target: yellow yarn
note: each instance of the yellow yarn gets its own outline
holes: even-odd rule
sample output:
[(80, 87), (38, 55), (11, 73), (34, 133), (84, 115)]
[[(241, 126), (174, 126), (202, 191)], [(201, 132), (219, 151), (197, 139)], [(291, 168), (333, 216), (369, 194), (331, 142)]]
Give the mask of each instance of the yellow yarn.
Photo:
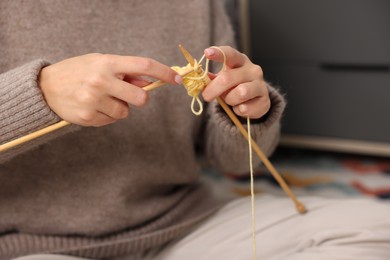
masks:
[(251, 199), (251, 203), (252, 223), (252, 232), (253, 252), (253, 259), (256, 260), (257, 251), (256, 248), (256, 231), (255, 212), (255, 208), (254, 197), (255, 199), (254, 190), (254, 180), (253, 165), (252, 144), (251, 132), (250, 119), (251, 118), (247, 117), (248, 137), (249, 154), (250, 172), (250, 181)]
[[(199, 63), (195, 60), (192, 72), (183, 77), (183, 85), (186, 89), (189, 96), (193, 97), (191, 104), (191, 109), (194, 114), (198, 116), (202, 114), (203, 110), (203, 105), (199, 97), (200, 93), (209, 82), (208, 74), (208, 70), (209, 60), (206, 61), (206, 67), (203, 71), (201, 63), (205, 57), (204, 54)], [(189, 70), (187, 69), (191, 67), (191, 64), (186, 65), (188, 66), (182, 67), (175, 66), (171, 68), (180, 74), (183, 71)], [(195, 100), (200, 108), (195, 111)]]

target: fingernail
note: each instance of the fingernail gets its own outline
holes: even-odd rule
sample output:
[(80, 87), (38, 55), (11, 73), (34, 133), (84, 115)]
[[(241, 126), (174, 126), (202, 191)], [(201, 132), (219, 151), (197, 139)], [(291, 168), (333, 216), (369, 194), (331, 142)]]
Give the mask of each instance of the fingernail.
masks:
[(208, 91), (203, 91), (202, 94), (204, 101), (209, 102), (211, 101), (209, 96)]
[(145, 105), (146, 101), (147, 103), (148, 96), (146, 92), (147, 91), (145, 91), (141, 89), (140, 90), (137, 98), (138, 104), (136, 105), (141, 106)]
[(248, 111), (246, 110), (248, 110), (246, 105), (243, 105), (243, 104), (239, 106), (239, 110), (242, 114), (246, 114)]
[(174, 79), (174, 81), (178, 84), (182, 84), (183, 80), (181, 76), (180, 75), (176, 75)]
[(205, 54), (209, 56), (211, 56), (215, 55), (215, 50), (212, 48), (208, 48), (205, 50)]

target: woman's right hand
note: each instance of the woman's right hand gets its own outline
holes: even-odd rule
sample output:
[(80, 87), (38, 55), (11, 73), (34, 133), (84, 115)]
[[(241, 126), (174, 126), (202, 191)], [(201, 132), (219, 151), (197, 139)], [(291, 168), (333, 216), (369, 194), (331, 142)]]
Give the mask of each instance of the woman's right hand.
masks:
[(63, 119), (71, 123), (86, 126), (101, 126), (106, 125), (127, 117), (129, 113), (129, 104), (136, 106), (143, 106), (147, 101), (147, 92), (141, 88), (151, 83), (142, 76), (147, 76), (173, 84), (181, 83), (181, 77), (169, 67), (149, 58), (129, 56), (123, 56), (103, 54), (89, 54), (81, 56), (77, 56), (43, 68), (38, 81), (46, 101), (51, 109), (59, 116)]

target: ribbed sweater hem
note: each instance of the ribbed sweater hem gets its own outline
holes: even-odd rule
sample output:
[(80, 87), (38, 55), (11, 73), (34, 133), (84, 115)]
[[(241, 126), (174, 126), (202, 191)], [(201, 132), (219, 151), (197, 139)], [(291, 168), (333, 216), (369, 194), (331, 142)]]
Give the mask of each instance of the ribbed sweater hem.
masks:
[[(62, 254), (95, 259), (99, 259), (111, 257), (116, 257), (145, 251), (149, 249), (161, 246), (172, 240), (184, 235), (190, 231), (195, 225), (209, 216), (226, 203), (226, 199), (217, 199), (209, 197), (210, 191), (207, 185), (202, 184), (197, 186), (190, 190), (191, 195), (187, 196), (167, 214), (154, 221), (149, 224), (137, 229), (126, 230), (110, 235), (96, 237), (77, 235), (58, 236), (54, 235), (42, 235), (12, 232), (5, 234), (0, 237), (0, 260), (8, 260), (17, 257), (34, 254)], [(184, 215), (180, 215), (184, 212), (188, 212)]]

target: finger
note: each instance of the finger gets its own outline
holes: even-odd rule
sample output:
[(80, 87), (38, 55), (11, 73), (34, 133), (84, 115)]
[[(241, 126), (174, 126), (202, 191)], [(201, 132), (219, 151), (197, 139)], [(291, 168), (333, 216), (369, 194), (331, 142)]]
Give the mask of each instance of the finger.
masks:
[(111, 124), (117, 121), (117, 120), (102, 113), (98, 112), (95, 119), (93, 124), (90, 126), (99, 127), (106, 125)]
[(117, 99), (113, 97), (107, 96), (102, 99), (99, 103), (97, 109), (100, 112), (116, 120), (125, 118), (128, 116), (129, 112), (129, 107), (127, 103), (121, 100)]
[(144, 87), (154, 82), (150, 81), (152, 80), (145, 79), (141, 77), (130, 77), (126, 76), (123, 80), (138, 87)]
[(252, 76), (248, 70), (237, 69), (233, 69), (228, 71), (219, 73), (215, 79), (210, 82), (204, 90), (202, 94), (204, 99), (209, 102), (217, 97), (221, 95), (226, 91), (244, 82), (253, 81)]
[(234, 88), (226, 94), (224, 98), (225, 102), (231, 106), (235, 106), (257, 97), (266, 96), (268, 96), (268, 91), (264, 84), (262, 86), (259, 82), (256, 81), (252, 82), (248, 82), (241, 84)]
[(105, 90), (107, 94), (120, 100), (138, 107), (145, 105), (147, 101), (148, 97), (147, 92), (141, 88), (134, 85), (126, 82), (119, 79), (113, 79), (113, 84), (105, 86)]
[(103, 55), (103, 63), (110, 66), (114, 71), (114, 73), (124, 79), (123, 75), (128, 75), (149, 76), (153, 78), (161, 80), (165, 82), (173, 84), (177, 84), (177, 82), (181, 77), (174, 70), (167, 66), (155, 60), (150, 58), (129, 56), (109, 55)]
[(208, 77), (212, 80), (216, 78), (217, 76), (217, 75), (211, 72), (208, 72)]
[[(247, 56), (244, 54), (229, 46), (218, 46), (218, 49), (214, 47), (210, 47), (206, 49), (205, 50), (204, 52), (207, 58), (214, 61), (220, 62), (224, 62), (224, 58), (223, 53), (224, 53), (226, 58), (226, 65), (230, 68), (235, 68), (243, 66), (248, 60)], [(219, 49), (220, 49), (224, 52), (222, 53)]]
[(257, 97), (239, 105), (233, 107), (234, 112), (238, 115), (244, 117), (248, 117), (248, 116), (253, 119), (257, 119), (262, 117), (263, 116), (269, 111), (270, 107), (270, 101), (268, 97)]
[(102, 113), (95, 110), (96, 111), (80, 111), (78, 117), (79, 117), (77, 121), (75, 122), (79, 125), (86, 126), (92, 126), (97, 127), (113, 123), (117, 120), (108, 116), (108, 115)]

